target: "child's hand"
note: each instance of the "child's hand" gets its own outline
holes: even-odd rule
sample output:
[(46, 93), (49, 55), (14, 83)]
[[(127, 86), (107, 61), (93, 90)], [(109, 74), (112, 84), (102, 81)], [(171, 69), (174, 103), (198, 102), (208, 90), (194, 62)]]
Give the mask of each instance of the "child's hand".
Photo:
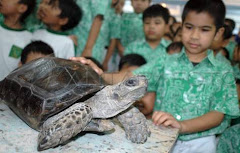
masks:
[(171, 127), (180, 129), (180, 132), (182, 127), (181, 122), (177, 121), (171, 114), (164, 112), (158, 111), (160, 112), (154, 112), (152, 116), (153, 123), (156, 125), (171, 126)]
[(80, 63), (88, 65), (100, 75), (104, 74), (103, 73), (103, 70), (99, 68), (96, 64), (89, 59), (87, 59), (83, 57), (72, 57), (69, 59), (77, 62), (82, 62)]

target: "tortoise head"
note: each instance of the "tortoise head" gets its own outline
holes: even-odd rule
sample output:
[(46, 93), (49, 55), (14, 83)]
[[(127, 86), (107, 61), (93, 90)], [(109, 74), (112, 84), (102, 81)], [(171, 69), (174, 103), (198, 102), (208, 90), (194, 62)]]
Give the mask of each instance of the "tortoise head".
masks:
[(90, 99), (87, 101), (91, 102), (89, 104), (91, 107), (93, 111), (93, 117), (96, 118), (107, 118), (112, 117), (125, 110), (131, 106), (134, 102), (144, 96), (147, 90), (147, 80), (145, 76), (139, 76), (134, 76), (117, 84), (107, 86)]

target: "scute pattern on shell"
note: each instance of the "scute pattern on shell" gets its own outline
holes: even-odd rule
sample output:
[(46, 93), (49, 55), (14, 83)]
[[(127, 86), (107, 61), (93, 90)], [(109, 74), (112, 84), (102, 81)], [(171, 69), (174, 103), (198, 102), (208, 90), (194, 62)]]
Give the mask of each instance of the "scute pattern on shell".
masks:
[(89, 66), (68, 60), (61, 59), (53, 57), (46, 57), (40, 59), (36, 61), (31, 62), (15, 70), (2, 81), (0, 82), (1, 86), (0, 91), (1, 98), (7, 102), (9, 107), (25, 121), (28, 125), (37, 130), (39, 130), (44, 121), (49, 117), (57, 113), (70, 106), (80, 99), (90, 95), (102, 89), (106, 84), (100, 76), (93, 70)]

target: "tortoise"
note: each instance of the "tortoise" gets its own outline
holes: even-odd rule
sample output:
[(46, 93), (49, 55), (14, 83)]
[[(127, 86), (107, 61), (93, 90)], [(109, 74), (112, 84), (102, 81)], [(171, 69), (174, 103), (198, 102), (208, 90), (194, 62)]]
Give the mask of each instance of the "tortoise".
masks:
[(38, 150), (40, 151), (66, 143), (71, 138), (75, 136), (82, 131), (95, 131), (102, 132), (113, 129), (113, 125), (107, 118), (116, 117), (125, 129), (126, 137), (134, 143), (144, 143), (147, 139), (150, 133), (144, 115), (131, 105), (145, 94), (147, 86), (147, 82), (145, 76), (135, 76), (114, 85), (107, 85), (104, 81), (91, 67), (80, 63), (69, 60), (53, 57), (44, 57), (26, 64), (10, 73), (5, 79), (0, 82), (0, 99), (3, 99), (8, 106), (23, 120), (32, 128), (40, 132), (38, 136)]

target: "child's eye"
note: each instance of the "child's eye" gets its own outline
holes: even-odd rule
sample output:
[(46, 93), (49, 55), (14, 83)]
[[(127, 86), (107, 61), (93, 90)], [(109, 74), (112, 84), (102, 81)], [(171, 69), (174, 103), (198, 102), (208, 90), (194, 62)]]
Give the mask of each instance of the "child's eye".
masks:
[(205, 32), (207, 32), (211, 30), (209, 29), (204, 29), (203, 27), (202, 31)]
[(185, 24), (185, 28), (190, 30), (191, 28), (192, 30), (192, 26), (186, 25)]

